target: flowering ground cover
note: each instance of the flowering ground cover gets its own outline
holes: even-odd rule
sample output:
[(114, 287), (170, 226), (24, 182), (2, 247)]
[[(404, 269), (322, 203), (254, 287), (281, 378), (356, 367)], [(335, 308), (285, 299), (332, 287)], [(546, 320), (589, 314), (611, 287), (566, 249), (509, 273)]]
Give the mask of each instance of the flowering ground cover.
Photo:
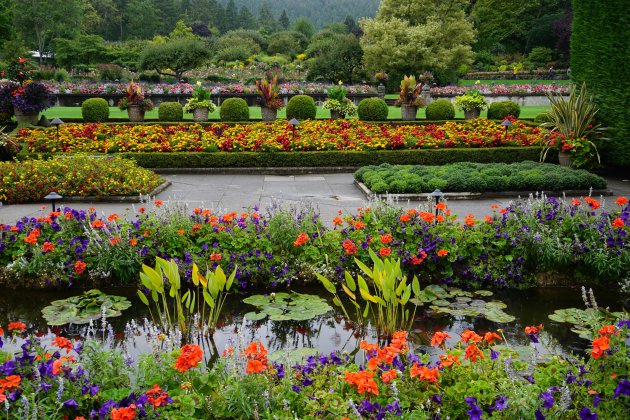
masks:
[(551, 197), (543, 197), (501, 208), (492, 208), (483, 220), (468, 214), (460, 219), (441, 202), (434, 208), (404, 210), (377, 203), (354, 214), (340, 215), (333, 220), (333, 228), (327, 228), (313, 209), (288, 207), (227, 213), (198, 208), (189, 211), (168, 206), (160, 201), (137, 208), (129, 215), (105, 215), (65, 208), (55, 213), (42, 212), (40, 217), (25, 217), (14, 225), (0, 225), (0, 280), (5, 286), (52, 285), (88, 287), (103, 278), (111, 284), (136, 285), (142, 264), (153, 264), (156, 256), (175, 259), (185, 282), (190, 282), (194, 262), (203, 271), (221, 266), (226, 273), (236, 270), (236, 283), (240, 289), (313, 280), (316, 272), (330, 279), (342, 279), (346, 270), (355, 271), (354, 258), (368, 264), (371, 251), (382, 257), (400, 258), (405, 272), (417, 275), (423, 284), (435, 282), (459, 285), (466, 288), (489, 287), (523, 288), (535, 285), (538, 273), (550, 273), (556, 282), (612, 285), (622, 280), (630, 267), (629, 231), (630, 207), (626, 198), (617, 197), (614, 211), (601, 211), (599, 201), (589, 197), (569, 202)]
[(379, 194), (388, 193), (428, 193), (438, 189), (444, 192), (478, 192), (515, 191), (549, 191), (603, 189), (607, 184), (605, 179), (584, 170), (577, 170), (552, 164), (547, 164), (529, 161), (509, 164), (484, 164), (465, 162), (439, 166), (404, 165), (404, 166), (384, 164), (377, 166), (368, 166), (360, 168), (354, 175), (355, 179), (363, 183), (373, 192)]
[(30, 334), (27, 326), (17, 320), (0, 329), (0, 335), (10, 346), (16, 338), (24, 341), (19, 350), (0, 351), (0, 400), (10, 418), (128, 419), (141, 418), (320, 418), (324, 419), (445, 418), (550, 418), (571, 419), (624, 418), (630, 408), (630, 393), (628, 343), (630, 320), (624, 319), (607, 324), (597, 317), (591, 327), (591, 351), (585, 356), (559, 354), (541, 336), (544, 325), (526, 326), (524, 332), (532, 342), (530, 347), (515, 346), (508, 342), (502, 330), (476, 331), (467, 329), (457, 335), (437, 330), (429, 343), (438, 350), (433, 358), (413, 347), (406, 331), (396, 331), (389, 341), (381, 343), (362, 342), (354, 354), (336, 352), (312, 356), (289, 363), (288, 353), (276, 359), (260, 341), (245, 342), (242, 336), (221, 351), (191, 343), (182, 345), (177, 338), (155, 331), (151, 338), (151, 350), (133, 360), (124, 349), (133, 346), (134, 334), (130, 334), (125, 345), (113, 347), (110, 340), (95, 339), (107, 335), (90, 326), (86, 339), (78, 340), (58, 335), (49, 344)]
[(57, 157), (48, 161), (36, 160), (30, 160), (18, 162), (0, 162), (0, 201), (7, 203), (19, 203), (41, 201), (49, 192), (54, 191), (65, 197), (108, 196), (131, 196), (149, 193), (164, 181), (154, 172), (139, 167), (132, 161), (115, 157), (97, 158), (77, 155), (70, 157)]
[(456, 95), (461, 95), (470, 90), (476, 90), (485, 95), (527, 96), (532, 95), (561, 94), (568, 94), (571, 85), (563, 84), (554, 84), (507, 84), (485, 85), (477, 84), (465, 86), (452, 86), (436, 87), (431, 89), (431, 94), (438, 96), (445, 95), (449, 96)]
[(508, 135), (498, 122), (482, 119), (462, 122), (449, 121), (442, 124), (408, 125), (369, 124), (354, 120), (328, 121), (303, 121), (293, 136), (293, 128), (286, 121), (278, 120), (271, 124), (260, 123), (233, 125), (219, 124), (201, 125), (197, 124), (157, 125), (66, 124), (60, 127), (58, 137), (55, 129), (21, 129), (17, 139), (25, 144), (29, 152), (75, 153), (79, 152), (104, 153), (129, 152), (241, 152), (246, 151), (263, 152), (314, 151), (332, 150), (349, 151), (455, 148), (486, 148), (508, 146), (541, 146), (547, 131), (523, 123), (516, 120)]

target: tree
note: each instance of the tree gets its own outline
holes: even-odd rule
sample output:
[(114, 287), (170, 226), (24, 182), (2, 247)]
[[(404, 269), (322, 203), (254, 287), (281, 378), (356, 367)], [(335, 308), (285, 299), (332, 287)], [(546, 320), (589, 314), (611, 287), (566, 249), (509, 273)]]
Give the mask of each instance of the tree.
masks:
[[(162, 75), (173, 76), (178, 80), (181, 80), (184, 73), (198, 67), (206, 61), (209, 57), (208, 48), (200, 41), (196, 39), (182, 39), (175, 39), (163, 44), (151, 44), (145, 48), (140, 57), (138, 65), (141, 70), (154, 70)], [(171, 71), (164, 70), (169, 68)]]
[(259, 13), (259, 24), (261, 31), (266, 34), (270, 34), (278, 31), (279, 26), (272, 13), (268, 4), (264, 2), (261, 6)]
[(175, 26), (173, 30), (169, 35), (169, 39), (196, 39), (196, 37), (193, 33), (193, 31), (191, 27), (186, 26), (184, 22), (181, 20), (176, 22)]
[(359, 36), (361, 32), (359, 25), (357, 23), (351, 15), (346, 16), (346, 17), (344, 21), (344, 25), (346, 26), (348, 32), (354, 34), (355, 36)]
[(282, 31), (275, 34), (269, 42), (267, 49), (268, 55), (285, 54), (293, 56), (304, 51), (308, 43), (308, 41), (304, 35), (298, 32), (292, 31)]
[(425, 70), (442, 71), (455, 70), (463, 64), (470, 63), (473, 55), (471, 45), (474, 40), (474, 31), (471, 23), (466, 20), (464, 9), (468, 2), (464, 0), (409, 0), (402, 7), (399, 1), (391, 0), (382, 0), (376, 19), (364, 19), (360, 21), (364, 34), (360, 41), (364, 52), (364, 61), (369, 70), (374, 71), (386, 70), (399, 74), (417, 74)]
[(217, 0), (188, 0), (184, 6), (184, 11), (189, 22), (199, 22), (203, 23), (207, 26), (218, 27), (223, 20), (225, 10), (222, 5), (217, 2)]
[(12, 22), (13, 17), (13, 13), (12, 9), (13, 3), (10, 1), (2, 1), (0, 4), (0, 38), (3, 44), (15, 38), (15, 31)]
[(79, 37), (72, 39), (58, 38), (54, 40), (55, 54), (55, 61), (60, 67), (70, 68), (78, 64), (93, 64), (105, 62), (108, 58), (108, 49), (103, 38), (98, 35), (80, 35)]
[(13, 10), (15, 24), (25, 41), (40, 53), (40, 65), (43, 57), (49, 50), (51, 41), (55, 38), (72, 38), (77, 35), (80, 29), (83, 16), (83, 5), (81, 0), (32, 0), (19, 3), (21, 4)]
[(310, 40), (313, 36), (315, 32), (314, 26), (309, 19), (304, 17), (299, 17), (301, 18), (296, 19), (291, 26), (291, 30), (302, 33), (306, 38)]
[(221, 23), (220, 28), (223, 33), (233, 30), (237, 29), (240, 27), (238, 19), (238, 10), (234, 0), (230, 0), (227, 5), (224, 16)]
[(151, 0), (131, 0), (126, 6), (124, 18), (125, 26), (127, 32), (125, 38), (130, 39), (150, 39), (158, 32), (161, 26), (159, 16), (153, 6)]
[(182, 18), (181, 14), (180, 1), (178, 0), (152, 0), (154, 9), (159, 17), (159, 33), (164, 35), (170, 33), (173, 29), (176, 22)]
[(352, 82), (361, 79), (363, 53), (358, 39), (353, 34), (340, 34), (328, 31), (323, 31), (316, 35), (307, 49), (307, 53), (310, 58), (307, 63), (308, 71), (307, 76), (309, 80), (321, 80), (331, 82), (336, 82), (340, 80), (347, 82)]
[(278, 22), (279, 22), (281, 28), (285, 30), (289, 29), (290, 23), (286, 10), (283, 10)]
[(240, 8), (238, 20), (240, 24), (240, 28), (253, 30), (258, 28), (258, 23), (256, 18), (247, 6), (244, 5)]

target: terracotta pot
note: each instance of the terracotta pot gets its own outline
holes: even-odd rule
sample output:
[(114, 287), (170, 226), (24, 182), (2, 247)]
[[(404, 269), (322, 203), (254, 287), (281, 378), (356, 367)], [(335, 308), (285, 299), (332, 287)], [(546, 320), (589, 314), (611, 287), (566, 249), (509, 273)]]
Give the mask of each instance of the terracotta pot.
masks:
[(16, 107), (14, 107), (14, 113), (16, 120), (18, 124), (26, 124), (37, 125), (38, 119), (38, 112), (23, 112)]
[(405, 105), (401, 105), (401, 117), (403, 121), (412, 121), (416, 120), (417, 108), (416, 106)]
[(264, 121), (275, 121), (275, 120), (277, 116), (277, 109), (273, 109), (265, 107), (261, 107), (261, 113), (263, 122)]
[(333, 120), (342, 119), (345, 117), (340, 113), (342, 112), (332, 110), (330, 111), (331, 115), (331, 119)]
[(481, 110), (477, 109), (472, 109), (474, 110), (464, 111), (465, 117), (466, 120), (470, 119), (479, 118)]
[(208, 121), (209, 108), (207, 107), (202, 107), (200, 108), (195, 108), (193, 111), (193, 120), (196, 122), (204, 122)]
[(145, 117), (145, 110), (143, 107), (136, 105), (130, 105), (127, 109), (128, 113), (128, 117), (130, 122), (143, 122)]
[(572, 162), (571, 158), (569, 154), (564, 152), (559, 152), (558, 154), (559, 164), (560, 166), (567, 167), (572, 167)]

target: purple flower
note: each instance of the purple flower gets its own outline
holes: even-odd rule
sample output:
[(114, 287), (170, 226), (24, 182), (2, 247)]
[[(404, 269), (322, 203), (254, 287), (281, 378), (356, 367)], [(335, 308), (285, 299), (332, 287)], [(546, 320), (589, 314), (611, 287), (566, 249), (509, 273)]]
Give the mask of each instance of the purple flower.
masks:
[(555, 400), (551, 393), (552, 392), (547, 391), (545, 392), (540, 394), (539, 396), (543, 401), (542, 407), (545, 408), (552, 408), (554, 404)]
[(276, 374), (277, 378), (281, 379), (285, 377), (284, 364), (278, 364), (274, 362), (273, 365), (276, 371)]
[(470, 410), (466, 411), (467, 415), (468, 415), (470, 420), (480, 420), (482, 419), (483, 411), (477, 405), (478, 400), (474, 397), (465, 397), (467, 398), (463, 398), (470, 408)]
[(66, 408), (74, 410), (78, 409), (79, 405), (78, 404), (74, 398), (73, 398), (63, 402), (62, 405), (65, 409)]
[(442, 403), (442, 399), (440, 395), (436, 394), (434, 394), (432, 398), (432, 402), (433, 400), (436, 404), (441, 405)]
[(301, 388), (299, 386), (295, 385), (293, 385), (291, 389), (292, 389), (292, 391), (297, 393), (301, 392)]
[(580, 419), (583, 420), (597, 420), (598, 416), (595, 412), (591, 412), (589, 408), (587, 407), (583, 407), (579, 412)]
[(546, 418), (539, 409), (535, 412), (535, 419), (538, 420), (544, 420)]
[(613, 397), (611, 398), (615, 399), (620, 395), (630, 396), (630, 382), (626, 379), (624, 379), (618, 384), (614, 391)]
[(510, 405), (507, 401), (507, 396), (503, 396), (499, 395), (501, 396), (497, 396), (493, 405), (489, 407), (489, 411), (492, 413), (494, 411), (502, 411)]
[(494, 360), (498, 358), (499, 356), (499, 352), (496, 351), (492, 349), (489, 350), (491, 350), (490, 354), (491, 358), (491, 360)]
[(617, 327), (619, 328), (623, 328), (624, 326), (630, 329), (630, 320), (622, 320), (618, 322)]
[(596, 408), (597, 408), (598, 404), (604, 399), (600, 397), (599, 394), (596, 394), (594, 398), (593, 407)]

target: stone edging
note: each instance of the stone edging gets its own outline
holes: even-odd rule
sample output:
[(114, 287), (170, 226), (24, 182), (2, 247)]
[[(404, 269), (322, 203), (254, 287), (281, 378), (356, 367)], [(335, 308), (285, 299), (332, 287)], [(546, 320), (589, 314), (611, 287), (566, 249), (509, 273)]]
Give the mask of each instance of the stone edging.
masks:
[(151, 168), (151, 170), (159, 174), (206, 174), (210, 175), (214, 174), (223, 175), (288, 175), (349, 173), (355, 172), (360, 167), (245, 167), (241, 168), (235, 167), (219, 167), (217, 168)]
[[(474, 193), (468, 192), (444, 193), (444, 198), (450, 200), (467, 200), (484, 199), (507, 198), (514, 198), (527, 197), (531, 194), (538, 194), (542, 191), (502, 191), (500, 192)], [(355, 184), (367, 198), (379, 198), (392, 197), (404, 200), (417, 201), (421, 201), (428, 200), (430, 193), (412, 194), (375, 194), (364, 184), (356, 180)], [(560, 196), (564, 195), (569, 196), (609, 196), (613, 195), (613, 191), (608, 188), (603, 190), (577, 190), (555, 191), (543, 191), (543, 193), (549, 196)]]
[[(135, 196), (104, 196), (100, 197), (96, 196), (74, 197), (65, 197), (59, 200), (59, 202), (70, 202), (74, 203), (91, 202), (102, 202), (125, 203), (136, 203), (140, 202), (143, 195), (140, 194)], [(171, 185), (171, 181), (165, 181), (147, 194), (146, 196), (153, 197), (162, 192)]]

